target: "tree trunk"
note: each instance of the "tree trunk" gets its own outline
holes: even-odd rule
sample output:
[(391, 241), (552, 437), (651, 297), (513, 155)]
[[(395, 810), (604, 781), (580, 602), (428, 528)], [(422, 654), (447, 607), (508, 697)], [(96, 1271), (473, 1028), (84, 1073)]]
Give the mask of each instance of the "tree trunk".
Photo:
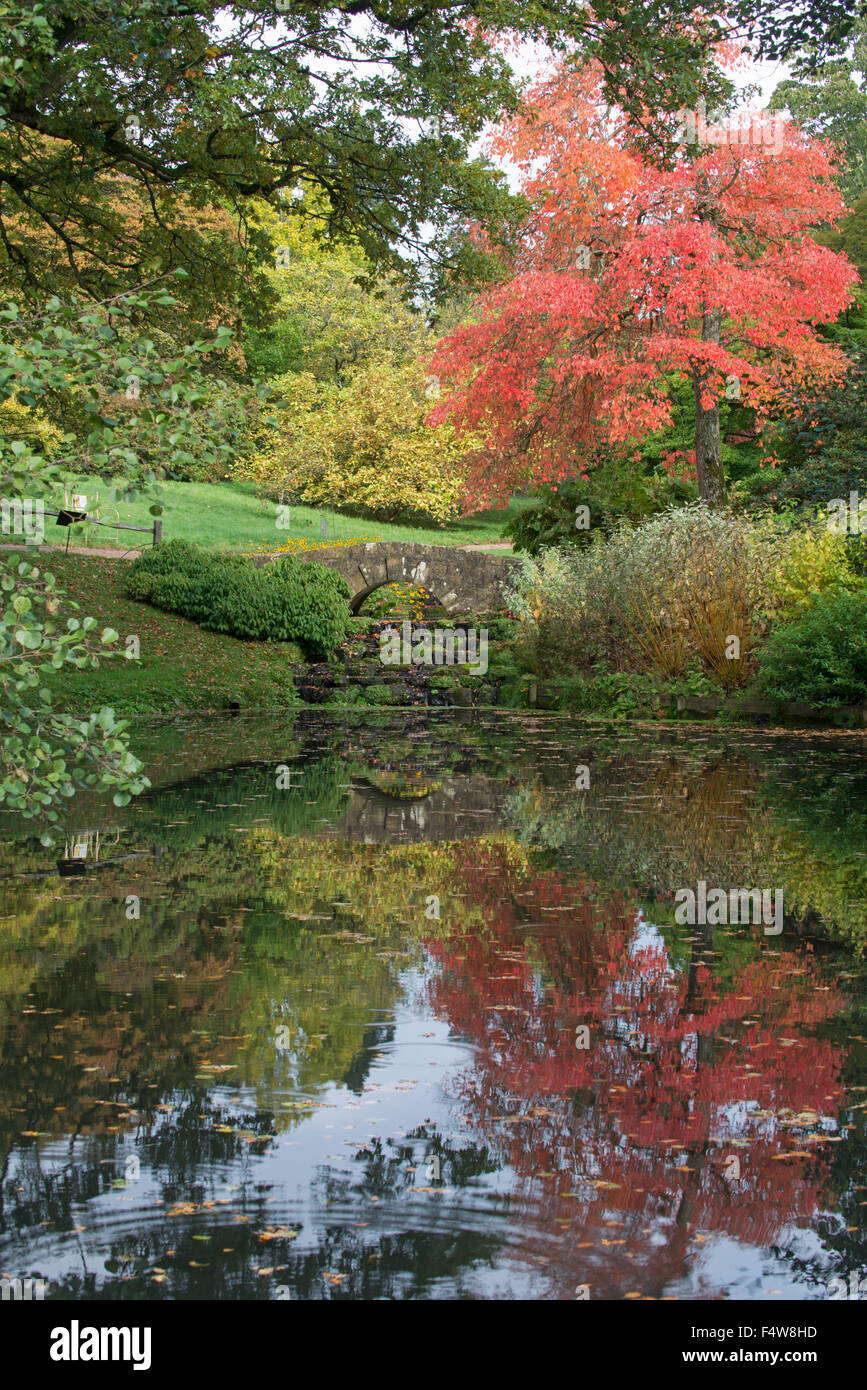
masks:
[[(695, 443), (699, 498), (711, 506), (720, 506), (726, 501), (726, 493), (721, 451), (720, 414), (717, 399), (709, 410), (703, 407), (701, 400), (703, 386), (709, 374), (695, 369), (693, 373), (693, 386), (696, 412)], [(722, 309), (718, 308), (703, 312), (702, 341), (719, 343), (721, 334)]]

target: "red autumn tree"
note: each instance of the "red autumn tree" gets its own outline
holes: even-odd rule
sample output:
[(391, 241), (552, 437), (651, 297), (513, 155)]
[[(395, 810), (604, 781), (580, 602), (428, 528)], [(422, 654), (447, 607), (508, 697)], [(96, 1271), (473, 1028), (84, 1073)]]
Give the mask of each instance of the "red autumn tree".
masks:
[(815, 243), (809, 228), (836, 221), (843, 209), (828, 148), (780, 118), (715, 130), (703, 141), (700, 122), (669, 168), (656, 167), (639, 149), (639, 133), (626, 115), (605, 108), (599, 68), (562, 65), (530, 90), (523, 109), (496, 132), (491, 150), (517, 165), (529, 207), (512, 245), (509, 279), (477, 299), (471, 321), (440, 341), (431, 369), (452, 388), (431, 414), (434, 422), (449, 416), (463, 429), (482, 431), (487, 446), (469, 458), (466, 488), (468, 505), (494, 500), (527, 483), (559, 481), (582, 470), (594, 445), (627, 447), (670, 421), (672, 407), (667, 386), (673, 372), (691, 378), (696, 404), (695, 454), (700, 496), (713, 505), (725, 499), (718, 404), (726, 392), (757, 408), (760, 423), (787, 384), (833, 379), (846, 366), (841, 351), (818, 337), (815, 325), (833, 320), (849, 301), (857, 273), (845, 257)]

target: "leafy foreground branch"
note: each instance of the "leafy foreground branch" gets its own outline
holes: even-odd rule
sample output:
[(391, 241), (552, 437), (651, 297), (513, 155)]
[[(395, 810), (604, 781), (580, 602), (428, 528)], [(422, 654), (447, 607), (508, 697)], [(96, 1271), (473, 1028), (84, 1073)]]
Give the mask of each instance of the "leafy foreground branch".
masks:
[[(62, 484), (63, 470), (77, 463), (105, 467), (132, 489), (154, 483), (155, 475), (142, 460), (157, 454), (169, 469), (188, 455), (202, 393), (198, 364), (203, 355), (226, 345), (227, 334), (220, 330), (211, 342), (198, 341), (170, 360), (161, 359), (153, 343), (135, 331), (136, 314), (154, 303), (174, 303), (164, 288), (128, 295), (107, 305), (83, 307), (53, 299), (40, 315), (22, 316), (14, 304), (0, 311), (0, 403), (33, 408), (74, 382), (85, 405), (87, 428), (85, 458), (81, 454), (81, 441), (68, 434), (52, 462), (32, 442), (14, 437), (19, 417), (15, 410), (0, 420), (0, 475), (6, 531), (8, 518), (40, 516), (46, 497)], [(55, 712), (45, 677), (68, 667), (96, 667), (113, 652), (119, 634), (108, 626), (99, 634), (95, 618), (73, 616), (79, 609), (58, 588), (54, 577), (14, 550), (0, 562), (0, 587), (3, 597), (0, 624), (0, 806), (53, 824), (60, 819), (60, 806), (80, 788), (115, 789), (114, 802), (121, 806), (149, 784), (126, 739), (125, 726), (107, 706), (83, 719)], [(124, 394), (123, 384), (133, 380), (136, 390)], [(30, 529), (26, 540), (40, 540)]]
[(124, 737), (125, 725), (108, 706), (82, 720), (53, 712), (51, 692), (42, 685), (46, 673), (69, 664), (77, 668), (98, 667), (101, 654), (118, 641), (118, 632), (107, 627), (97, 636), (95, 618), (61, 617), (61, 598), (53, 577), (17, 556), (4, 562), (0, 584), (5, 598), (0, 632), (0, 726), (3, 732), (0, 760), (0, 803), (29, 817), (41, 815), (51, 823), (59, 819), (58, 802), (75, 794), (76, 787), (104, 790), (115, 787), (114, 801), (119, 807), (150, 784), (141, 774), (143, 764), (131, 753)]

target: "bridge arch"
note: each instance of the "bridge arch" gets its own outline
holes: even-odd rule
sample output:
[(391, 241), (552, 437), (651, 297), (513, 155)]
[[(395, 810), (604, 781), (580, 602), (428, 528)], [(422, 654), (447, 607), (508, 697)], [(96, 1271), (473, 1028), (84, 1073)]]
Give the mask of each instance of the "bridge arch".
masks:
[[(506, 607), (502, 589), (518, 563), (515, 558), (453, 547), (391, 542), (361, 542), (348, 546), (325, 547), (298, 554), (302, 560), (324, 564), (339, 571), (347, 581), (351, 592), (350, 608), (356, 615), (366, 598), (379, 588), (392, 583), (419, 584), (432, 593), (446, 612), (456, 614), (497, 612)], [(255, 563), (264, 565), (275, 556), (258, 556)]]
[[(353, 615), (358, 615), (366, 599), (379, 589), (391, 583), (402, 582), (389, 579), (382, 579), (353, 594), (350, 600), (350, 610)], [(433, 598), (436, 606), (442, 606), (438, 595), (433, 594)], [(421, 580), (413, 579), (407, 582), (422, 584)], [(431, 592), (429, 584), (423, 584), (427, 591)]]

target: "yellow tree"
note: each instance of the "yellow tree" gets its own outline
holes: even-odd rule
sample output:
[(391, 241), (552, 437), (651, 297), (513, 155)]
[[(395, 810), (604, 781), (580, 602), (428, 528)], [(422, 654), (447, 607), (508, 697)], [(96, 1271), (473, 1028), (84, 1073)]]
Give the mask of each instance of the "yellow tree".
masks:
[(427, 423), (437, 385), (418, 362), (400, 363), (388, 358), (367, 362), (354, 370), (345, 386), (316, 381), (312, 373), (288, 373), (272, 382), (277, 427), (269, 431), (258, 450), (238, 464), (239, 475), (252, 480), (268, 495), (312, 504), (350, 507), (378, 520), (423, 519), (443, 523), (460, 512), (461, 487), (458, 464), (470, 444), (448, 423), (435, 427)]

